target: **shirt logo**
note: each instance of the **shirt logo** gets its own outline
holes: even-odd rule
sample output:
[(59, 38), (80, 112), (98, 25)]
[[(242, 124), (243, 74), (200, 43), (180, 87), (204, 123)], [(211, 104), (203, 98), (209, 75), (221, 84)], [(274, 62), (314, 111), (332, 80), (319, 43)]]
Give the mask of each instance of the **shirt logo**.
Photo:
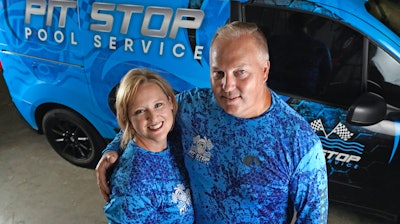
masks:
[(212, 155), (210, 151), (214, 147), (211, 141), (212, 140), (207, 139), (206, 137), (202, 138), (198, 135), (197, 136), (193, 138), (193, 143), (188, 154), (191, 157), (203, 163), (206, 163), (210, 161), (211, 155)]
[(261, 162), (260, 159), (254, 156), (247, 156), (243, 158), (243, 163), (247, 166), (251, 168), (253, 168), (261, 166)]
[(191, 205), (191, 196), (190, 189), (185, 187), (183, 184), (179, 184), (174, 188), (176, 192), (172, 193), (172, 202), (176, 204), (179, 209), (181, 215), (188, 211), (188, 209)]

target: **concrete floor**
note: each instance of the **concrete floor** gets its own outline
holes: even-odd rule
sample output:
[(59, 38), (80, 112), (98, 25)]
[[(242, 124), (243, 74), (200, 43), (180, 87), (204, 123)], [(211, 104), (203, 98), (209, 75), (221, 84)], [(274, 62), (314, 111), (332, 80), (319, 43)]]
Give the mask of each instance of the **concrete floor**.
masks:
[[(0, 72), (0, 224), (42, 224), (46, 223), (69, 224), (95, 224), (106, 223), (102, 208), (104, 204), (97, 187), (95, 173), (91, 170), (77, 167), (60, 158), (47, 142), (44, 136), (38, 134), (25, 123), (12, 104)], [(364, 215), (347, 208), (331, 203), (329, 211), (329, 224), (364, 224), (387, 223), (387, 221)]]

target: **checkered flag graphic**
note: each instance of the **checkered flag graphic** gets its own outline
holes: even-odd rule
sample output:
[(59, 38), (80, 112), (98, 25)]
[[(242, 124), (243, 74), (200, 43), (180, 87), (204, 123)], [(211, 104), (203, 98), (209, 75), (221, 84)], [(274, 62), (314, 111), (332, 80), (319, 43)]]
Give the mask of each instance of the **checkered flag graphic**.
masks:
[(346, 141), (352, 137), (353, 135), (354, 134), (350, 132), (344, 124), (340, 123), (332, 130), (331, 134), (332, 133), (336, 133), (339, 137), (345, 141)]
[(326, 137), (326, 133), (322, 122), (321, 119), (317, 119), (319, 120), (313, 120), (315, 121), (311, 122), (311, 127), (313, 128), (314, 132), (322, 131)]

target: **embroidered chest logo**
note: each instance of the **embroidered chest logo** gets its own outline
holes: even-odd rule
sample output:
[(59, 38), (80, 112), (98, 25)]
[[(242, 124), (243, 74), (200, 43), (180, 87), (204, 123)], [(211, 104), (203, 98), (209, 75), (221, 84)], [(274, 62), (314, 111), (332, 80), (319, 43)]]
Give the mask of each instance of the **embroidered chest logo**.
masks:
[(176, 192), (172, 193), (172, 202), (176, 204), (179, 209), (181, 215), (188, 211), (188, 209), (191, 205), (191, 196), (190, 189), (185, 187), (183, 184), (179, 184), (174, 188)]
[(188, 154), (191, 157), (203, 163), (206, 163), (210, 161), (211, 155), (211, 150), (214, 147), (211, 141), (212, 140), (207, 139), (206, 137), (202, 138), (198, 135), (197, 136), (193, 138), (193, 143)]

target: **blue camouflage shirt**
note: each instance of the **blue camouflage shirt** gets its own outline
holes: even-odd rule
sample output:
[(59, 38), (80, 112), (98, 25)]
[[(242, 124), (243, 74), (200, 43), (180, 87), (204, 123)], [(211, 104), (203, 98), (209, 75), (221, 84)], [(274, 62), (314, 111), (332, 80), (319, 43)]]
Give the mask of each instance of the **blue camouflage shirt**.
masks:
[[(104, 207), (104, 211), (109, 223), (193, 223), (194, 216), (186, 170), (183, 163), (181, 151), (168, 148), (161, 152), (151, 152), (139, 147), (132, 140), (120, 156), (110, 180), (111, 190), (110, 200)], [(118, 142), (115, 141), (108, 146), (118, 147)]]
[(272, 91), (272, 105), (267, 111), (258, 117), (249, 119), (237, 118), (226, 113), (216, 102), (211, 89), (195, 89), (178, 94), (179, 109), (176, 123), (181, 132), (184, 155), (184, 161), (189, 174), (196, 219), (196, 223), (289, 223), (292, 219), (294, 210), (297, 210), (297, 223), (327, 223), (328, 209), (328, 198), (326, 165), (321, 142), (308, 123)]

